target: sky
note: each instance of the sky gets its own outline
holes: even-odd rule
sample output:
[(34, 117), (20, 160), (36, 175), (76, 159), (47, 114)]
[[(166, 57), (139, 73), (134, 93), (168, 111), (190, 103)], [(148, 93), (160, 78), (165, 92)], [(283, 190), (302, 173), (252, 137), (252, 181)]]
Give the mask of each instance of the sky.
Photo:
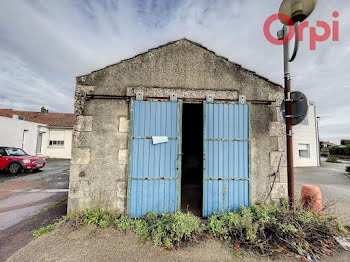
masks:
[[(49, 105), (51, 112), (73, 112), (75, 77), (120, 61), (152, 48), (184, 37), (199, 43), (230, 60), (258, 73), (279, 84), (283, 84), (283, 66), (282, 47), (274, 45), (267, 41), (263, 32), (263, 24), (270, 15), (277, 13), (281, 0), (216, 0), (152, 0), (146, 1), (118, 0), (50, 0), (0, 0), (0, 108), (39, 111), (42, 105)], [(331, 25), (333, 21), (339, 21), (339, 41), (335, 42), (330, 39), (318, 44), (315, 52), (309, 49), (309, 28), (305, 29), (304, 36), (297, 58), (292, 64), (293, 77), (292, 88), (305, 93), (309, 100), (316, 103), (320, 129), (320, 139), (337, 142), (342, 138), (350, 138), (350, 15), (350, 2), (346, 0), (319, 0), (316, 8), (308, 20), (311, 27), (316, 27), (316, 21), (324, 21)], [(272, 24), (270, 31), (274, 36), (282, 25), (277, 21)], [(336, 19), (332, 17), (333, 11), (338, 11), (340, 16)], [(316, 33), (322, 34), (323, 30), (317, 27)]]

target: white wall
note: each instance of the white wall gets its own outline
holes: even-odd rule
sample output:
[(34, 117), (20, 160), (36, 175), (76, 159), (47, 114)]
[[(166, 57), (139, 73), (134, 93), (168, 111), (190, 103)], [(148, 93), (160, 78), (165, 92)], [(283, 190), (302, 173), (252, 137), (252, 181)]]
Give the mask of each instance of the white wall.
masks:
[[(49, 158), (56, 158), (69, 159), (71, 158), (72, 136), (73, 130), (71, 127), (70, 129), (64, 128), (59, 128), (49, 127), (49, 131), (43, 134), (43, 142), (42, 155)], [(50, 132), (54, 132), (56, 131), (60, 131), (64, 132), (64, 144), (63, 146), (59, 145), (49, 145), (50, 136)]]
[(37, 140), (39, 129), (46, 129), (45, 125), (17, 119), (5, 117), (0, 117), (0, 146), (11, 146), (19, 148), (24, 148), (22, 149), (31, 155), (36, 155)]
[[(309, 101), (308, 120), (308, 125), (300, 124), (293, 127), (293, 144), (294, 162), (294, 166), (296, 167), (319, 166), (319, 150), (318, 135), (316, 115), (316, 109), (314, 103), (310, 102)], [(310, 153), (309, 157), (303, 157), (299, 156), (299, 144), (305, 144), (309, 145)]]

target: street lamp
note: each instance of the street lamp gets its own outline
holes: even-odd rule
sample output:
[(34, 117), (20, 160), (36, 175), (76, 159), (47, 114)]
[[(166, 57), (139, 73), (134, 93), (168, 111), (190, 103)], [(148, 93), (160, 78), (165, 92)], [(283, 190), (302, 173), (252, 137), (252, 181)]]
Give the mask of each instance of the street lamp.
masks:
[[(291, 63), (295, 58), (297, 54), (299, 42), (298, 39), (298, 25), (310, 15), (316, 6), (318, 0), (284, 0), (281, 5), (279, 11), (280, 20), (283, 24), (283, 29), (278, 32), (278, 39), (283, 40), (284, 52), (284, 73), (285, 95), (286, 132), (287, 136), (287, 162), (288, 184), (288, 194), (290, 207), (295, 210), (294, 176), (293, 155), (292, 125), (293, 116), (292, 111), (291, 86), (291, 81), (292, 77), (291, 72)], [(295, 44), (293, 54), (291, 59), (289, 53), (289, 45), (288, 32), (290, 24), (288, 22), (281, 18), (281, 15), (287, 15), (293, 21), (293, 25), (295, 28)]]

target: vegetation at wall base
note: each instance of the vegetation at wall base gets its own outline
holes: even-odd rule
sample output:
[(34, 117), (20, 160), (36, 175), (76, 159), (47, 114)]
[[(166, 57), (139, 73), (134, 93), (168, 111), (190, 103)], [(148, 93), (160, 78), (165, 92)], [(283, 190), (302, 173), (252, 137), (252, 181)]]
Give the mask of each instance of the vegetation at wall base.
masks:
[(152, 212), (142, 217), (134, 219), (119, 215), (112, 215), (100, 209), (90, 211), (86, 210), (78, 214), (67, 214), (60, 223), (77, 227), (84, 225), (95, 225), (100, 228), (112, 227), (124, 232), (130, 230), (136, 233), (142, 242), (152, 241), (154, 245), (172, 249), (185, 246), (206, 237), (218, 239), (231, 246), (234, 252), (240, 251), (243, 247), (267, 255), (285, 254), (292, 252), (305, 257), (316, 259), (323, 254), (328, 254), (340, 247), (333, 236), (349, 236), (349, 227), (342, 224), (336, 217), (319, 215), (315, 212), (298, 207), (295, 214), (289, 211), (286, 201), (281, 206), (257, 205), (247, 208), (243, 206), (239, 211), (220, 214), (216, 212), (205, 221), (189, 213), (176, 212), (171, 214), (159, 214)]

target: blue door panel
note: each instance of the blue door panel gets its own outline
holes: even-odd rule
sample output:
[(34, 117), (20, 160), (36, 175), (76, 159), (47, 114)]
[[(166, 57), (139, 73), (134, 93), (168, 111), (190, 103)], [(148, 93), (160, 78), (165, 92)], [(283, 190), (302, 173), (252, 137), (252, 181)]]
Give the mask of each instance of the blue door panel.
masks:
[[(128, 208), (128, 213), (130, 217), (139, 217), (153, 211), (158, 213), (175, 212), (179, 205), (178, 201), (179, 197), (178, 190), (180, 186), (179, 177), (178, 161), (179, 141), (179, 121), (178, 117), (179, 113), (179, 106), (177, 102), (134, 101), (132, 101), (132, 127), (130, 135), (131, 137), (131, 154), (129, 162)], [(168, 142), (154, 145), (152, 142), (152, 136), (168, 136)]]
[(204, 181), (203, 194), (203, 216), (209, 216), (214, 212), (224, 212), (237, 210), (242, 205), (249, 206), (249, 200), (249, 109), (248, 105), (228, 104), (209, 104), (205, 103), (204, 106), (204, 168), (203, 177)]
[(132, 140), (132, 152), (131, 163), (132, 161), (131, 176), (133, 178), (176, 178), (177, 174), (177, 140), (170, 140), (166, 143), (159, 144), (154, 146), (151, 139), (136, 139), (136, 138)]
[(177, 180), (131, 180), (131, 186), (132, 193), (129, 213), (131, 217), (138, 217), (146, 214), (150, 212), (154, 211), (158, 213), (170, 213), (176, 211), (177, 195), (176, 188), (177, 184)]

